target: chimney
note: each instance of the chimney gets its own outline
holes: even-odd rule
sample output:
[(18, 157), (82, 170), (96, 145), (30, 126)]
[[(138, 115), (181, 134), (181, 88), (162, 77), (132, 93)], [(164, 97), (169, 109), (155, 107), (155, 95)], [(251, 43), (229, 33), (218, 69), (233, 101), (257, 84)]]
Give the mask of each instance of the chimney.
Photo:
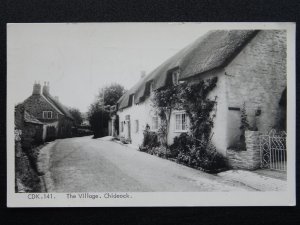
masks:
[(35, 81), (34, 85), (33, 86), (33, 90), (32, 94), (35, 95), (40, 95), (41, 93), (41, 85)]
[(141, 78), (144, 78), (146, 75), (146, 71), (141, 71)]
[(49, 82), (44, 82), (43, 91), (43, 95), (47, 96), (48, 94), (49, 96), (49, 88), (50, 90)]

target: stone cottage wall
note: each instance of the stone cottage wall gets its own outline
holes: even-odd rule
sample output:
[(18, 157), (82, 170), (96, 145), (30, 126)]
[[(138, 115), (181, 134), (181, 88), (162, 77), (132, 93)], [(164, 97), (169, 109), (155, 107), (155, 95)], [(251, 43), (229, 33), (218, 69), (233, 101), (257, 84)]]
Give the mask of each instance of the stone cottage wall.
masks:
[(229, 166), (234, 169), (243, 169), (254, 170), (260, 168), (261, 160), (259, 141), (259, 134), (261, 133), (254, 131), (246, 131), (245, 133), (246, 145), (246, 151), (227, 150), (227, 157)]
[[(73, 121), (65, 116), (57, 112), (57, 110), (41, 95), (39, 95), (35, 94), (37, 95), (32, 95), (23, 102), (24, 106), (26, 110), (27, 111), (41, 121), (50, 124), (46, 126), (54, 126), (56, 130), (55, 135), (53, 138), (51, 134), (51, 140), (52, 140), (56, 138), (61, 138), (72, 137), (72, 133)], [(53, 113), (53, 119), (43, 119), (43, 111), (52, 111)], [(48, 135), (44, 135), (46, 139)]]
[[(58, 113), (54, 107), (53, 108), (42, 95), (32, 95), (23, 102), (25, 103), (23, 103), (26, 110), (27, 111), (32, 115), (38, 119), (43, 122), (51, 122), (56, 121), (60, 114)], [(43, 111), (52, 111), (53, 113), (53, 118), (55, 119), (43, 119)]]
[(226, 84), (226, 94), (228, 101), (228, 106), (233, 110), (227, 109), (227, 115), (228, 127), (227, 138), (228, 142), (227, 147), (231, 146), (240, 139), (240, 110), (245, 102), (247, 115), (251, 126), (256, 125), (259, 131), (263, 132), (267, 132), (279, 124), (281, 110), (279, 104), (282, 93), (286, 87), (286, 81), (287, 77), (286, 70), (286, 31), (282, 30), (263, 30), (258, 33), (243, 49), (225, 69)]
[(21, 105), (15, 108), (15, 192), (39, 192), (41, 189), (40, 180), (36, 172), (32, 167), (28, 158), (27, 154), (29, 149), (28, 148), (30, 143), (23, 138), (33, 133), (28, 133), (28, 129), (25, 129), (26, 124), (24, 121), (24, 109)]

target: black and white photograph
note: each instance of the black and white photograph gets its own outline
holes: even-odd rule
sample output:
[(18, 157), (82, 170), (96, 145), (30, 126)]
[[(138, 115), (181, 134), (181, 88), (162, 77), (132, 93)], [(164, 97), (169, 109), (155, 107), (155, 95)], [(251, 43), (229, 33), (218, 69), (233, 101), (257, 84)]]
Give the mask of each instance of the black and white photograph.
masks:
[(163, 206), (286, 205), (295, 204), (295, 88), (295, 25), (291, 23), (8, 23), (7, 28), (7, 84), (8, 202), (9, 206)]

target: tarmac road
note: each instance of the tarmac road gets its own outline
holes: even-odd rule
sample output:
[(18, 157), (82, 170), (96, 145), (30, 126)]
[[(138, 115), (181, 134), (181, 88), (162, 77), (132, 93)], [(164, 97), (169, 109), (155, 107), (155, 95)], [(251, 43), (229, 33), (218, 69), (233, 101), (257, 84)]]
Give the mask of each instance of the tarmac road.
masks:
[(112, 141), (106, 138), (100, 139), (94, 139), (91, 136), (87, 137), (73, 138), (57, 140), (49, 149), (49, 169), (53, 186), (49, 191), (61, 193), (64, 192), (190, 192), (213, 191), (252, 191), (256, 189), (235, 182), (231, 182), (220, 177), (202, 172), (176, 163), (171, 161), (144, 153)]

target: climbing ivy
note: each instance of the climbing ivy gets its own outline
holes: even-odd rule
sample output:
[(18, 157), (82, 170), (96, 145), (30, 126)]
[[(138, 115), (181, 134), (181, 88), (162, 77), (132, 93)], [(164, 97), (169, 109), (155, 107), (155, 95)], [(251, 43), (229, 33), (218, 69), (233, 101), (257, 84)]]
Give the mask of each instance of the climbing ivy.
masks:
[(158, 132), (160, 137), (160, 141), (162, 145), (167, 146), (167, 140), (170, 122), (172, 111), (179, 108), (180, 99), (180, 95), (182, 87), (182, 85), (179, 85), (175, 86), (169, 86), (163, 89), (157, 90), (155, 91), (152, 99), (153, 105), (157, 113), (161, 120), (160, 126), (158, 130)]
[(210, 137), (213, 124), (213, 120), (216, 115), (214, 110), (215, 108), (217, 97), (213, 99), (208, 98), (209, 93), (216, 87), (217, 81), (217, 77), (215, 77), (210, 79), (202, 80), (196, 83), (184, 83), (174, 86), (169, 86), (163, 89), (155, 91), (152, 101), (155, 109), (160, 117), (161, 121), (161, 125), (159, 131), (165, 135), (166, 137), (168, 133), (171, 115), (173, 110), (185, 110), (187, 114), (190, 119), (190, 134), (196, 139), (203, 140), (207, 140), (207, 142)]
[(213, 127), (214, 123), (213, 121), (216, 115), (215, 107), (217, 102), (217, 95), (212, 99), (208, 98), (209, 93), (216, 87), (217, 81), (217, 77), (211, 79), (201, 80), (200, 82), (193, 84), (185, 84), (183, 89), (181, 89), (180, 100), (182, 107), (186, 112), (190, 119), (190, 133), (195, 139), (208, 141), (211, 135), (211, 131)]
[[(153, 98), (152, 97), (153, 104), (161, 120), (160, 128), (158, 133), (164, 137), (162, 143), (169, 151), (166, 150), (166, 157), (176, 158), (178, 162), (185, 164), (189, 166), (213, 172), (217, 171), (221, 168), (225, 168), (225, 160), (216, 150), (215, 146), (211, 143), (212, 131), (214, 124), (214, 119), (216, 116), (217, 95), (213, 98), (208, 97), (212, 90), (216, 87), (218, 79), (215, 76), (214, 78), (202, 80), (194, 83), (182, 83), (175, 86), (171, 86), (155, 91)], [(183, 133), (179, 137), (175, 137), (174, 142), (171, 146), (167, 146), (167, 139), (171, 115), (173, 110), (185, 110), (190, 120), (189, 130), (188, 134)]]

